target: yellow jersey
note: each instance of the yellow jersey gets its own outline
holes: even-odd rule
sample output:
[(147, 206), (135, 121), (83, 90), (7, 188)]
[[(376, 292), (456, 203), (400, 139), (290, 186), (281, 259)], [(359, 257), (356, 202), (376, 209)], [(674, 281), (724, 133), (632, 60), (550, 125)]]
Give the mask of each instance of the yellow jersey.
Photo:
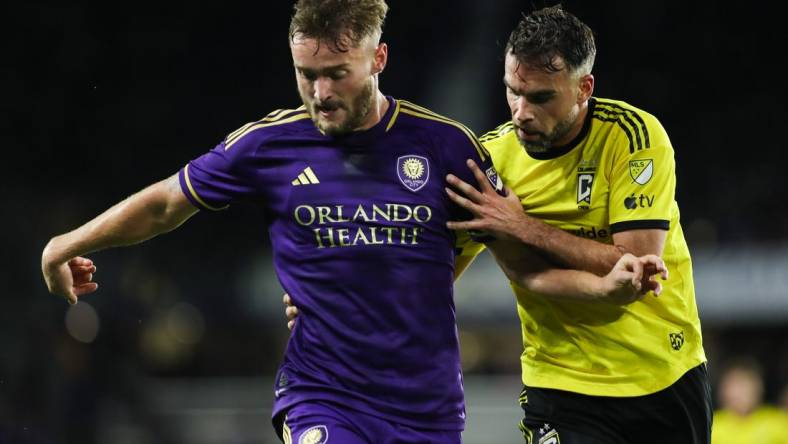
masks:
[(731, 443), (742, 444), (788, 444), (788, 414), (774, 407), (760, 407), (747, 416), (740, 416), (728, 411), (722, 410), (714, 412), (711, 444), (727, 444)]
[(503, 124), (480, 139), (491, 155), (500, 177), (520, 198), (526, 213), (557, 228), (610, 245), (613, 233), (635, 229), (667, 229), (667, 238), (662, 257), (671, 274), (658, 298), (650, 295), (637, 302), (624, 306), (596, 302), (560, 301), (533, 293), (512, 283), (518, 306), (524, 349), (521, 359), (523, 383), (528, 386), (558, 389), (596, 396), (636, 396), (654, 393), (674, 383), (688, 370), (706, 361), (695, 299), (691, 259), (679, 221), (679, 210), (674, 198), (676, 185), (674, 152), (665, 130), (654, 116), (623, 102), (591, 97), (583, 129), (573, 142), (561, 149), (539, 155), (527, 153), (518, 141), (511, 122)]

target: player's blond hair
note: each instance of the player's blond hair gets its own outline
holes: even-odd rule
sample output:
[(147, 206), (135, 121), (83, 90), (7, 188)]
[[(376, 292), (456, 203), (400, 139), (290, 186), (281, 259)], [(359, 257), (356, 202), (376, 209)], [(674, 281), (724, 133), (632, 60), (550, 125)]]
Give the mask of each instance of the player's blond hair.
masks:
[(379, 41), (383, 28), (388, 7), (384, 0), (298, 0), (294, 6), (294, 13), (290, 22), (289, 37), (291, 42), (297, 37), (303, 37), (312, 38), (330, 45), (334, 51), (346, 52), (350, 47), (358, 47), (361, 43), (370, 38)]

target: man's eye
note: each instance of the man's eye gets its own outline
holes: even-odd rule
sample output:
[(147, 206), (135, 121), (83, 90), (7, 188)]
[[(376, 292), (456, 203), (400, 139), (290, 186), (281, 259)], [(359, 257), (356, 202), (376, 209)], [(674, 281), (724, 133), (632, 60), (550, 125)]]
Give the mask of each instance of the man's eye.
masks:
[(552, 95), (538, 95), (529, 98), (529, 102), (530, 102), (534, 104), (543, 104), (548, 102), (552, 97)]
[(338, 80), (344, 78), (349, 73), (345, 70), (340, 70), (332, 73), (330, 76), (333, 80)]
[(316, 80), (316, 76), (314, 73), (302, 71), (298, 70), (300, 76), (309, 81), (313, 81)]

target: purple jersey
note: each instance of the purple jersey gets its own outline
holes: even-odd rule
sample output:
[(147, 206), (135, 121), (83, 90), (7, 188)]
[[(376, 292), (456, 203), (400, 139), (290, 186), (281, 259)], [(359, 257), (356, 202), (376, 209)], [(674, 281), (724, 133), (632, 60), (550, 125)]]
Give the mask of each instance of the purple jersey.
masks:
[(301, 401), (326, 400), (415, 427), (460, 430), (464, 423), (463, 388), (453, 296), (453, 277), (456, 237), (445, 222), (466, 216), (449, 200), (444, 190), (446, 173), (452, 173), (471, 184), (476, 183), (464, 160), (475, 159), (493, 183), (500, 185), (488, 155), (470, 131), (458, 123), (410, 103), (388, 98), (390, 105), (384, 117), (374, 127), (342, 137), (327, 137), (318, 131), (304, 109), (277, 111), (236, 131), (211, 151), (188, 164), (180, 173), (180, 185), (190, 201), (201, 209), (220, 209), (235, 201), (249, 201), (263, 206), (273, 250), (274, 265), (282, 287), (291, 295), (300, 312), (275, 383), (274, 415)]

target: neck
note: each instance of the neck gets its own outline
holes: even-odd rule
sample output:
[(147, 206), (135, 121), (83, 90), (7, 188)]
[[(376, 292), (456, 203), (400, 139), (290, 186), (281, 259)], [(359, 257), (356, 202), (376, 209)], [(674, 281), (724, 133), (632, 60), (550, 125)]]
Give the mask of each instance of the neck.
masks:
[(389, 102), (380, 90), (376, 90), (372, 97), (370, 109), (362, 125), (357, 128), (356, 131), (365, 130), (374, 126), (379, 122), (380, 122), (387, 111), (389, 106)]
[(570, 130), (564, 137), (554, 143), (554, 148), (560, 148), (565, 146), (572, 142), (580, 133), (585, 123), (589, 108), (588, 103), (588, 99), (580, 104), (578, 114), (574, 121)]

